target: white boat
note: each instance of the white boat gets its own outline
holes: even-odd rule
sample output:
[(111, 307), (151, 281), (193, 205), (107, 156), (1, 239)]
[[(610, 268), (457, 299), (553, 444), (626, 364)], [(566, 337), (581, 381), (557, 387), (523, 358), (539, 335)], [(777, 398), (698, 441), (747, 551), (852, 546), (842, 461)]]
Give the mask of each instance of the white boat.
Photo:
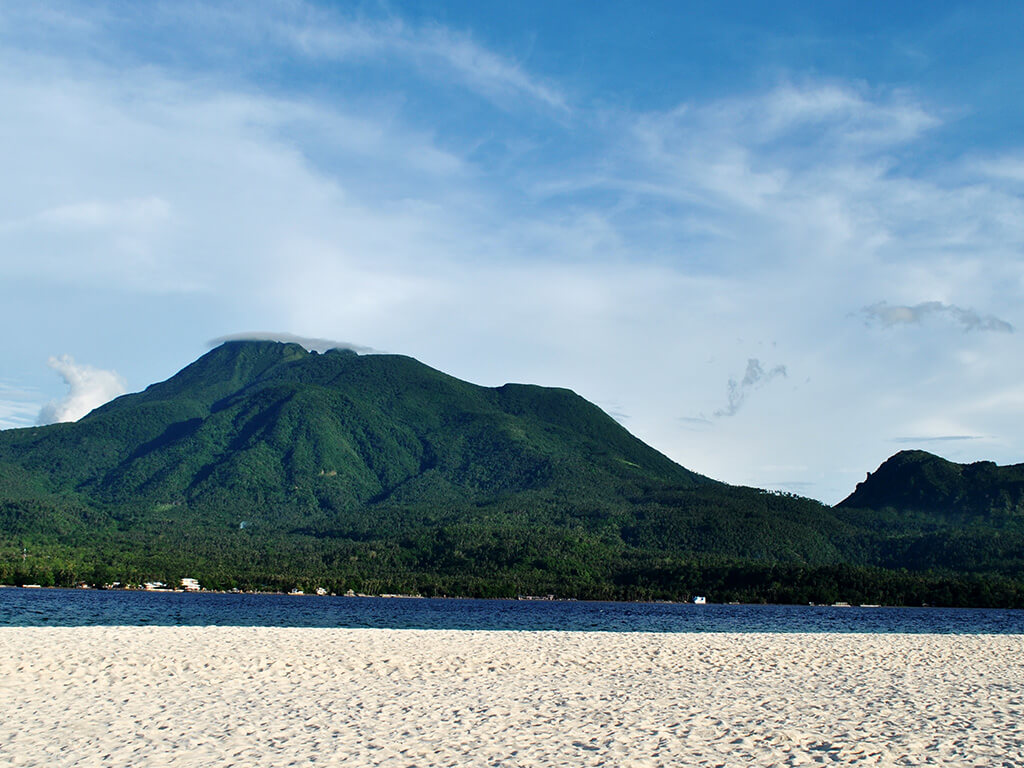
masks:
[(692, 602), (696, 605), (702, 605), (706, 604), (706, 596), (694, 596)]

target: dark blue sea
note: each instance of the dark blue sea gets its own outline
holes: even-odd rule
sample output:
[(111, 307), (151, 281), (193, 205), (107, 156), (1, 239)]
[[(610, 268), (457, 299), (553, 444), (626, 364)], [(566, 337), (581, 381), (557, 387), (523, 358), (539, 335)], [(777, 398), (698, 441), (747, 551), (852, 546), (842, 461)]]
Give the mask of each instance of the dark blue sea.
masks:
[(852, 633), (1024, 634), (1024, 610), (927, 608), (631, 603), (294, 596), (270, 594), (235, 594), (4, 588), (0, 590), (0, 626), (172, 625), (203, 626), (251, 626), (507, 630), (630, 631), (701, 633), (713, 632)]

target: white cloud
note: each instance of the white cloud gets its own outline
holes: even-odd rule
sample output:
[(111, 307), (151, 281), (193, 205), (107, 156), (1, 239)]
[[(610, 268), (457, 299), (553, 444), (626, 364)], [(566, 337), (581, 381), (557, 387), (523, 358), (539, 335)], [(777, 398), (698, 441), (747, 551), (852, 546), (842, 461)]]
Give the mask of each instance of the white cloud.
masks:
[(342, 349), (354, 351), (362, 354), (376, 352), (373, 348), (348, 342), (312, 337), (307, 337), (285, 332), (241, 332), (218, 337), (208, 342), (208, 346), (213, 347), (232, 341), (271, 341), (298, 344), (309, 351), (323, 352), (333, 349)]
[(115, 202), (97, 201), (87, 201), (55, 207), (41, 212), (34, 217), (34, 221), (42, 225), (82, 229), (95, 229), (127, 226), (145, 228), (165, 224), (170, 218), (170, 207), (167, 202), (157, 197), (150, 197), (143, 199), (129, 199)]
[(120, 395), (125, 393), (125, 382), (116, 372), (94, 368), (88, 365), (77, 364), (69, 354), (49, 358), (48, 365), (61, 376), (68, 388), (66, 396), (59, 400), (49, 402), (39, 411), (38, 424), (49, 424), (61, 422), (77, 421), (94, 409)]
[[(14, 76), (0, 77), (0, 95), (19, 118), (0, 125), (0, 139), (23, 149), (10, 160), (10, 171), (27, 180), (19, 191), (0, 192), (4, 211), (22, 212), (0, 223), (0, 273), (19, 276), (36, 274), (77, 283), (111, 282), (147, 292), (224, 290), (255, 272), (281, 241), (300, 231), (321, 232), (335, 241), (404, 251), (409, 227), (433, 227), (431, 217), (449, 189), (466, 186), (458, 177), (461, 162), (415, 131), (327, 107), (184, 88), (152, 72), (137, 79), (127, 75), (112, 87), (103, 77), (80, 79), (64, 72), (55, 82), (27, 83)], [(315, 172), (302, 149), (331, 154), (335, 173)], [(39, 165), (58, 165), (64, 182), (59, 188), (37, 182)], [(389, 175), (402, 180), (399, 199), (380, 184)], [(47, 103), (49, 110), (32, 120), (31, 104)], [(435, 198), (428, 211), (416, 198), (421, 195)], [(142, 195), (124, 196), (126, 190), (143, 191)]]

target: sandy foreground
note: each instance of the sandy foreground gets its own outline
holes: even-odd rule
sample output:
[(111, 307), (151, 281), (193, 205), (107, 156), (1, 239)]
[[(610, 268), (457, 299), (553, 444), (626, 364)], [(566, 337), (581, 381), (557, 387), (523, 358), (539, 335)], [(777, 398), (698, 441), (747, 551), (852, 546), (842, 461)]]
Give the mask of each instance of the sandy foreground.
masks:
[(1024, 636), (667, 634), (178, 627), (88, 627), (84, 628), (0, 628), (0, 766), (610, 766), (885, 765), (1024, 766)]

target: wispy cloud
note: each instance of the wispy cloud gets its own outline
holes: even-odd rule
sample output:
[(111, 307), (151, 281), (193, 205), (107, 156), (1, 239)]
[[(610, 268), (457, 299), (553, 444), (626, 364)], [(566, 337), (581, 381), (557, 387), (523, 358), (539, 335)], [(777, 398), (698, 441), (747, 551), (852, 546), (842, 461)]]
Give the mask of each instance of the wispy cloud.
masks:
[(655, 252), (693, 272), (764, 277), (773, 271), (798, 267), (809, 279), (849, 284), (849, 276), (861, 271), (857, 283), (869, 283), (879, 271), (898, 272), (915, 262), (963, 245), (964, 228), (986, 213), (977, 200), (953, 195), (934, 182), (899, 172), (893, 157), (942, 126), (942, 119), (908, 94), (896, 91), (876, 93), (847, 84), (811, 82), (784, 84), (765, 92), (707, 102), (685, 103), (670, 111), (642, 113), (624, 111), (604, 121), (618, 134), (600, 161), (568, 177), (562, 170), (537, 191), (555, 198), (591, 191), (617, 194), (616, 207), (606, 213), (619, 232), (643, 238)]
[(127, 225), (137, 227), (149, 227), (167, 222), (171, 213), (169, 203), (157, 197), (149, 197), (140, 199), (128, 199), (116, 202), (91, 200), (55, 207), (38, 213), (33, 220), (43, 225), (87, 229), (103, 228)]
[(995, 158), (980, 159), (970, 163), (969, 167), (980, 174), (994, 179), (1008, 181), (1014, 183), (1024, 183), (1024, 154), (1013, 153)]
[(477, 40), (471, 32), (433, 22), (413, 23), (396, 14), (374, 17), (351, 8), (302, 0), (255, 0), (244, 5), (216, 2), (191, 4), (184, 14), (179, 3), (158, 1), (148, 4), (144, 16), (125, 8), (113, 9), (105, 4), (69, 3), (62, 12), (36, 4), (0, 8), (0, 37), (7, 28), (20, 32), (10, 40), (13, 45), (30, 49), (56, 44), (74, 48), (85, 39), (107, 43), (103, 58), (110, 59), (124, 51), (129, 61), (161, 56), (163, 49), (133, 52), (141, 33), (176, 40), (182, 47), (171, 60), (178, 65), (231, 61), (241, 69), (251, 60), (257, 68), (286, 57), (291, 70), (299, 58), (304, 61), (406, 68), (424, 80), (458, 86), (505, 109), (526, 104), (563, 114), (569, 112), (568, 98), (554, 81), (530, 71), (518, 55), (493, 49)]
[(298, 52), (310, 57), (340, 60), (357, 59), (390, 58), (408, 62), (417, 68), (422, 77), (451, 79), (500, 105), (526, 99), (563, 113), (569, 110), (567, 98), (556, 86), (530, 73), (517, 61), (480, 45), (469, 34), (435, 24), (413, 26), (397, 18), (380, 21), (345, 19), (334, 15), (318, 14), (314, 22), (277, 27), (276, 32), (283, 32)]
[(35, 423), (35, 418), (39, 409), (39, 393), (33, 390), (28, 390), (0, 382), (0, 429), (31, 426)]
[(784, 83), (762, 92), (741, 97), (727, 97), (709, 105), (685, 105), (660, 118), (663, 128), (674, 132), (687, 127), (703, 131), (716, 128), (725, 130), (716, 137), (720, 142), (768, 149), (788, 147), (796, 134), (800, 134), (816, 152), (826, 157), (841, 153), (848, 155), (867, 155), (887, 150), (896, 145), (910, 141), (940, 124), (940, 119), (904, 92), (870, 93), (847, 84), (808, 81), (803, 83)]
[(730, 379), (728, 383), (728, 407), (716, 411), (714, 415), (718, 417), (730, 417), (736, 414), (744, 404), (750, 392), (767, 384), (777, 377), (786, 377), (788, 371), (784, 365), (778, 365), (768, 370), (765, 369), (760, 360), (751, 357), (748, 361), (745, 373), (742, 380)]
[(907, 436), (890, 438), (889, 442), (905, 444), (943, 442), (954, 442), (984, 439), (982, 436), (972, 435), (940, 435), (936, 436)]
[(891, 305), (883, 301), (863, 308), (861, 312), (869, 322), (876, 322), (884, 328), (891, 328), (898, 325), (917, 325), (932, 317), (946, 318), (962, 326), (964, 331), (991, 331), (1005, 333), (1014, 333), (1014, 327), (1006, 321), (991, 315), (982, 315), (974, 310), (936, 301), (925, 302), (910, 306), (906, 305)]
[(63, 398), (47, 403), (39, 412), (38, 423), (43, 425), (61, 422), (76, 421), (101, 405), (126, 392), (124, 380), (114, 371), (98, 369), (91, 366), (77, 363), (68, 354), (49, 358), (48, 365), (61, 376), (68, 388), (68, 392)]
[(309, 351), (323, 352), (333, 349), (342, 349), (354, 351), (362, 354), (373, 353), (379, 351), (370, 347), (346, 342), (314, 337), (309, 337), (283, 332), (242, 332), (218, 337), (209, 341), (208, 346), (213, 347), (232, 341), (271, 341), (298, 344)]

